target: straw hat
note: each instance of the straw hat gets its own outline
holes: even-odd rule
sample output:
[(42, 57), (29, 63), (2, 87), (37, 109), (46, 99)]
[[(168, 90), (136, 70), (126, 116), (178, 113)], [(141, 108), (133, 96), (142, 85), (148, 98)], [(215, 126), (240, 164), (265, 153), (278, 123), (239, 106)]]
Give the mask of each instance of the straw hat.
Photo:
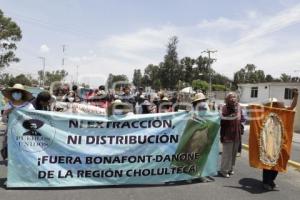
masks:
[(168, 97), (163, 97), (162, 101), (169, 101)]
[(284, 108), (284, 104), (283, 102), (279, 102), (277, 98), (270, 98), (262, 104), (264, 104), (266, 106), (281, 108)]
[(195, 94), (195, 95), (192, 101), (193, 102), (198, 102), (196, 101), (206, 100), (207, 99), (203, 93), (199, 93)]
[(25, 89), (23, 85), (21, 84), (15, 84), (13, 87), (7, 88), (3, 90), (2, 91), (3, 96), (10, 100), (13, 100), (12, 95), (13, 92), (15, 91), (22, 92), (22, 100), (27, 101), (29, 101), (33, 99), (34, 98), (31, 93), (26, 90)]
[(132, 109), (128, 103), (125, 103), (118, 99), (116, 100), (107, 108), (107, 112), (108, 116), (112, 115), (113, 114), (113, 110), (115, 109), (119, 109), (124, 110), (124, 113), (127, 113), (131, 111)]

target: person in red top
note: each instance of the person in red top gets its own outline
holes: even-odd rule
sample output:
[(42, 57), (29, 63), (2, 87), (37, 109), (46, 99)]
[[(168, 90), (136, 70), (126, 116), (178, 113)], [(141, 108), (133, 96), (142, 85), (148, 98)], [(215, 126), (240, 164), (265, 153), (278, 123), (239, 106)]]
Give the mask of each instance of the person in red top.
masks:
[(241, 132), (242, 134), (241, 125), (242, 121), (243, 123), (244, 118), (242, 114), (241, 108), (237, 100), (237, 97), (235, 93), (229, 93), (225, 99), (225, 104), (221, 110), (221, 128), (220, 132), (221, 136), (221, 142), (223, 146), (223, 149), (221, 161), (221, 166), (219, 174), (224, 177), (227, 178), (234, 174), (234, 167), (236, 159), (236, 153), (237, 155), (239, 145), (241, 141)]

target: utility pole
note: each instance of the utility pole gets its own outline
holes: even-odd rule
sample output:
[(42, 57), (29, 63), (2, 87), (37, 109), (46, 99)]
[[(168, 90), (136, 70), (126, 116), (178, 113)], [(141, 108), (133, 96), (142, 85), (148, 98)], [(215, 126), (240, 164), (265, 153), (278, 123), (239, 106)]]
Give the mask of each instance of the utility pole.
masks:
[(298, 72), (299, 74), (300, 70), (294, 70), (295, 75), (296, 73), (296, 79), (297, 77), (296, 82), (300, 82), (300, 75), (298, 78), (297, 74)]
[(42, 60), (43, 69), (42, 72), (42, 83), (41, 83), (44, 88), (45, 84), (45, 57), (39, 56), (41, 57), (37, 57)]
[(76, 83), (78, 86), (78, 70), (79, 66), (77, 64), (76, 69), (77, 69), (76, 74)]
[[(200, 52), (203, 53), (207, 53), (208, 55), (209, 62), (208, 64), (209, 68), (210, 71), (211, 70), (211, 63), (210, 61), (212, 60), (213, 61), (217, 59), (211, 59), (211, 54), (211, 53), (215, 53), (218, 51), (216, 50), (211, 50), (207, 49), (207, 50)], [(212, 89), (211, 74), (212, 76), (211, 71), (209, 73), (209, 92), (208, 96), (210, 100), (211, 99)]]
[(62, 66), (64, 66), (65, 60), (64, 56), (65, 56), (66, 45), (64, 43), (62, 46), (63, 57), (62, 58)]

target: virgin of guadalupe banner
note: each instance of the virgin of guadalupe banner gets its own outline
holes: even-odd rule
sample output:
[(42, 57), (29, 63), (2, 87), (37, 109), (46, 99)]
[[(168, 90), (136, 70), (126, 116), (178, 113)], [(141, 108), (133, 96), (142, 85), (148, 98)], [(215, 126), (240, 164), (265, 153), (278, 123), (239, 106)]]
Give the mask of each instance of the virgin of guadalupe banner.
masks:
[(23, 110), (16, 110), (10, 115), (8, 127), (8, 149), (9, 157), (7, 187), (61, 187), (134, 184), (157, 184), (166, 182), (193, 179), (198, 177), (215, 175), (217, 171), (218, 157), (218, 146), (219, 116), (217, 112), (193, 113), (184, 112), (110, 117), (91, 115), (79, 115), (51, 112)]
[(291, 110), (284, 109), (257, 105), (250, 105), (250, 123), (249, 146), (249, 158), (250, 166), (253, 167), (263, 169), (270, 169), (282, 172), (286, 171), (288, 161), (290, 157), (291, 146), (292, 142), (293, 130), (293, 125), (295, 112)]

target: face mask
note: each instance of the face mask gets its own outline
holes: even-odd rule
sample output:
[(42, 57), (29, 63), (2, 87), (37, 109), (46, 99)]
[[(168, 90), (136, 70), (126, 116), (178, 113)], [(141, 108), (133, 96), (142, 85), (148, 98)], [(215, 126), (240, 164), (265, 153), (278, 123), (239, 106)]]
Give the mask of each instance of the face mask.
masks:
[(68, 97), (69, 102), (73, 102), (74, 101), (74, 97)]
[(123, 110), (119, 109), (114, 109), (114, 115), (122, 115), (123, 114)]
[(205, 102), (200, 102), (197, 106), (199, 110), (207, 110), (207, 103)]
[(12, 95), (13, 99), (18, 101), (19, 100), (22, 98), (22, 93), (20, 92), (13, 92)]

